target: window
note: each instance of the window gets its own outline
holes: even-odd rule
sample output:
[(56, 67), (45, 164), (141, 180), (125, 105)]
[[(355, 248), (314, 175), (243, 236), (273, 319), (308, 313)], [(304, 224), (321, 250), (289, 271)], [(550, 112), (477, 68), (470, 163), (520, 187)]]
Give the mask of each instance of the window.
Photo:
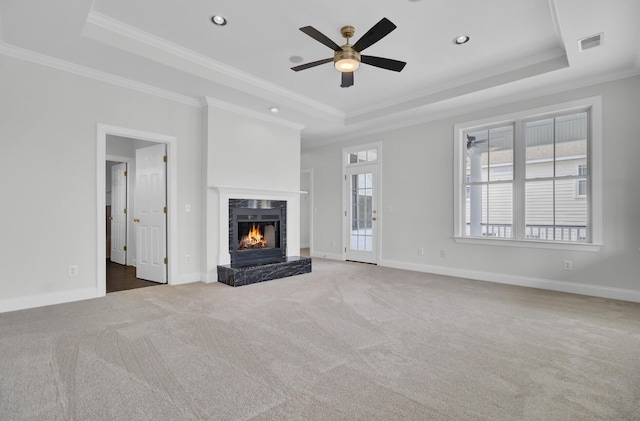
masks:
[(472, 242), (500, 240), (525, 246), (554, 245), (599, 245), (601, 237), (601, 183), (599, 174), (595, 175), (593, 169), (600, 168), (600, 119), (600, 97), (586, 100), (456, 126), (455, 199), (456, 217), (455, 238)]
[(355, 152), (351, 152), (347, 154), (347, 160), (346, 164), (351, 165), (359, 163), (376, 162), (377, 160), (377, 149), (366, 149), (368, 150), (363, 150)]

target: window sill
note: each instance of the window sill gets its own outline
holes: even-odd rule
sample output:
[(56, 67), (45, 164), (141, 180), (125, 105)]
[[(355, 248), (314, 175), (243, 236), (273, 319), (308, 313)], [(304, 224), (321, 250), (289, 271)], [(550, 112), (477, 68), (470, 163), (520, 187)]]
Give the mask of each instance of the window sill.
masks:
[(565, 250), (593, 252), (599, 252), (602, 246), (601, 244), (587, 243), (581, 243), (557, 242), (534, 240), (523, 240), (503, 239), (481, 238), (459, 237), (453, 237), (455, 242), (466, 244), (475, 244), (493, 246), (518, 247), (527, 248)]

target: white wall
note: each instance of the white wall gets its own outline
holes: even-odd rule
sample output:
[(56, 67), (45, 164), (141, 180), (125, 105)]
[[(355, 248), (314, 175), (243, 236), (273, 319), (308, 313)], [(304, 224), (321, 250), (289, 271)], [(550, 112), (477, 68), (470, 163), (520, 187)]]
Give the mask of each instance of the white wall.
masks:
[[(190, 106), (24, 61), (0, 55), (0, 140), (2, 147), (0, 158), (0, 182), (2, 186), (2, 216), (0, 220), (0, 266), (3, 270), (0, 280), (0, 311), (50, 304), (95, 296), (97, 276), (97, 226), (104, 227), (104, 221), (96, 221), (97, 194), (105, 194), (96, 190), (96, 126), (100, 123), (178, 137), (178, 227), (180, 234), (177, 239), (179, 254), (193, 256), (190, 265), (179, 259), (177, 276), (192, 279), (201, 273), (201, 159), (200, 108)], [(78, 265), (78, 277), (68, 277), (68, 265)], [(191, 214), (184, 213), (184, 203), (192, 204)]]
[[(267, 193), (272, 191), (295, 192), (300, 191), (300, 129), (277, 122), (242, 114), (234, 110), (228, 110), (216, 105), (208, 105), (203, 108), (203, 137), (206, 143), (203, 147), (203, 154), (206, 158), (204, 194), (207, 198), (205, 223), (207, 239), (204, 245), (206, 266), (206, 281), (217, 281), (217, 265), (224, 262), (219, 256), (226, 251), (221, 244), (229, 245), (224, 233), (220, 234), (220, 220), (228, 225), (228, 210), (219, 211), (219, 194), (215, 187), (263, 190)], [(299, 255), (299, 194), (289, 198), (287, 205), (287, 255)]]
[[(640, 76), (484, 110), (355, 140), (327, 145), (302, 152), (302, 168), (313, 168), (315, 178), (314, 251), (316, 256), (338, 256), (342, 247), (341, 192), (341, 151), (346, 146), (382, 141), (382, 209), (392, 206), (392, 213), (382, 211), (380, 264), (390, 266), (503, 282), (627, 299), (640, 300), (640, 189), (637, 182), (640, 178), (640, 144), (637, 140), (640, 133)], [(458, 123), (589, 97), (602, 94), (603, 100), (604, 151), (603, 162), (604, 206), (604, 247), (598, 252), (562, 251), (455, 243), (453, 239), (453, 126)], [(563, 259), (573, 259), (573, 271), (562, 270)], [(425, 249), (424, 257), (417, 254), (419, 246)], [(447, 250), (447, 258), (440, 258), (441, 249)]]

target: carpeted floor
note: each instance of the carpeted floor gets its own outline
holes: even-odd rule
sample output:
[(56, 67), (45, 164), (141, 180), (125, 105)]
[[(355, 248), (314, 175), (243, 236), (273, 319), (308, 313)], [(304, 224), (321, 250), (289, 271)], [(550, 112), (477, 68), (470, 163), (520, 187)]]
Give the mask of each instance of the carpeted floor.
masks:
[(104, 298), (16, 312), (0, 314), (0, 420), (536, 420), (640, 420), (640, 304), (565, 294), (350, 263), (314, 259), (313, 273), (236, 288), (217, 283), (145, 288), (114, 293)]

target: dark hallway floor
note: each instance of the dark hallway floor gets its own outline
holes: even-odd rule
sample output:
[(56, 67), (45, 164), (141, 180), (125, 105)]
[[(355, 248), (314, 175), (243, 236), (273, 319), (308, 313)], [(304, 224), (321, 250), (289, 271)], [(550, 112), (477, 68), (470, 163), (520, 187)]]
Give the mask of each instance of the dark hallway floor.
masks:
[(106, 265), (106, 291), (107, 293), (145, 287), (151, 286), (162, 285), (158, 283), (144, 280), (136, 278), (136, 268), (132, 266), (126, 266), (111, 262), (110, 260), (107, 260)]

